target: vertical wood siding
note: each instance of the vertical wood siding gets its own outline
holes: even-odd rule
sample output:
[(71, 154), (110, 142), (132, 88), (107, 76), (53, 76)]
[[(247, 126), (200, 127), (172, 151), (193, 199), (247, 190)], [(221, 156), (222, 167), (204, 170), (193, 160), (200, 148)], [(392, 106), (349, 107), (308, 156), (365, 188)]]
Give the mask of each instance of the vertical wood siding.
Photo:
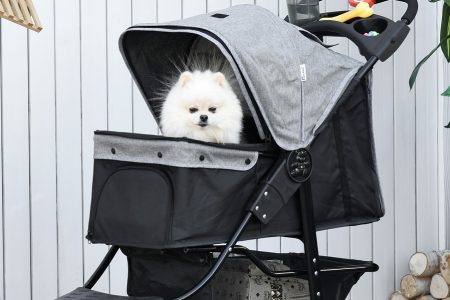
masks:
[[(0, 193), (1, 197), (0, 234), (0, 300), (48, 300), (70, 291), (88, 278), (107, 250), (107, 245), (89, 245), (84, 238), (89, 214), (92, 175), (93, 131), (97, 129), (157, 134), (157, 127), (122, 61), (117, 44), (120, 33), (131, 24), (146, 22), (163, 22), (221, 9), (243, 3), (258, 4), (283, 18), (287, 13), (285, 0), (43, 0), (35, 1), (45, 29), (38, 35), (3, 19), (0, 24), (0, 98), (1, 102)], [(379, 63), (374, 70), (373, 106), (376, 149), (387, 215), (378, 223), (319, 232), (318, 237), (321, 254), (376, 261), (381, 267), (377, 273), (364, 275), (352, 291), (348, 299), (383, 300), (397, 287), (400, 276), (406, 272), (409, 255), (415, 251), (444, 248), (448, 239), (450, 222), (446, 217), (450, 208), (445, 200), (450, 198), (450, 162), (450, 132), (442, 128), (450, 119), (450, 105), (439, 94), (450, 82), (449, 69), (441, 54), (433, 56), (420, 73), (415, 87), (411, 91), (408, 86), (408, 77), (415, 64), (437, 43), (441, 5), (420, 1), (420, 11), (407, 40), (394, 56), (384, 63)], [(126, 258), (120, 253), (95, 289), (120, 294), (126, 294)], [(280, 252), (304, 251), (301, 242), (288, 238), (267, 238), (241, 243), (253, 249)], [(377, 13), (398, 19), (403, 14), (404, 4), (385, 2), (375, 7)], [(335, 50), (358, 59), (363, 59), (355, 45), (345, 39), (329, 38), (328, 43), (339, 43)], [(345, 0), (326, 0), (321, 3), (322, 10), (343, 10), (348, 8)]]

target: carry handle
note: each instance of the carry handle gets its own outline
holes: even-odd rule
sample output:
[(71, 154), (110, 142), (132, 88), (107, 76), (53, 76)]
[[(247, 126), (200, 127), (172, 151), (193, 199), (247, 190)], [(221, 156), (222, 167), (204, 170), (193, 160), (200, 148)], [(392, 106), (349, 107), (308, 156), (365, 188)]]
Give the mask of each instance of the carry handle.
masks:
[[(407, 8), (404, 14), (401, 19), (403, 21), (408, 25), (415, 19), (418, 9), (418, 1), (416, 0), (395, 0), (403, 2), (407, 4)], [(377, 3), (381, 3), (386, 1), (388, 0), (378, 0)]]

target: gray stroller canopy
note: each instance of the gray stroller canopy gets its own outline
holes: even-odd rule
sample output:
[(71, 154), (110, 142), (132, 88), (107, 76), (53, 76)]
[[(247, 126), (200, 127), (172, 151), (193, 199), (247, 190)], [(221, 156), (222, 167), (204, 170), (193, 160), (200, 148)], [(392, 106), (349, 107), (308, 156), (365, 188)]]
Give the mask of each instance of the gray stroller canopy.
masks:
[(131, 27), (121, 35), (120, 44), (122, 54), (154, 117), (158, 120), (161, 103), (159, 93), (166, 77), (177, 70), (173, 64), (178, 60), (186, 60), (195, 53), (199, 39), (208, 41), (216, 47), (211, 52), (220, 52), (230, 63), (241, 89), (240, 93), (245, 100), (254, 119), (260, 138), (264, 139), (270, 134), (278, 145), (285, 150), (293, 150), (308, 146), (313, 140), (317, 130), (331, 112), (334, 106), (361, 65), (355, 60), (328, 49), (319, 43), (311, 40), (299, 32), (299, 28), (284, 21), (264, 8), (252, 5), (239, 5), (220, 11), (173, 22), (160, 24), (144, 24)]

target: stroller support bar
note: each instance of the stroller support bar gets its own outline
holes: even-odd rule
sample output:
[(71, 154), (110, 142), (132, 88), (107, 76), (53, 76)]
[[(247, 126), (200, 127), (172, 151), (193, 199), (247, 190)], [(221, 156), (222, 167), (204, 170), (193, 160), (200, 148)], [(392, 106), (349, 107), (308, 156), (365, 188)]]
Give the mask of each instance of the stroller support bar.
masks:
[(322, 293), (320, 277), (320, 265), (317, 241), (316, 230), (314, 219), (314, 214), (312, 202), (311, 185), (309, 180), (302, 184), (298, 192), (299, 196), (301, 215), (302, 220), (301, 221), (303, 232), (303, 239), (307, 265), (309, 289), (311, 295), (310, 300), (316, 300), (321, 299)]
[[(264, 264), (263, 260), (282, 260), (282, 257), (278, 257), (278, 254), (270, 253), (270, 256), (265, 258), (261, 258), (254, 254), (254, 252), (243, 246), (235, 245), (230, 253), (244, 256), (254, 263), (262, 272), (269, 276), (277, 278), (291, 277), (295, 277), (307, 275), (308, 273), (307, 268), (292, 269), (284, 271), (274, 271), (270, 269)], [(335, 264), (329, 267), (325, 268), (321, 265), (320, 272), (325, 273), (332, 273), (347, 272), (351, 270), (355, 271), (370, 272), (374, 272), (378, 270), (378, 266), (372, 263), (369, 263), (365, 261), (355, 261), (351, 264)], [(222, 252), (225, 247), (223, 246), (211, 246), (207, 247), (184, 248), (184, 253), (195, 253)]]
[(176, 298), (175, 300), (182, 300), (187, 299), (198, 292), (201, 289), (208, 284), (210, 280), (214, 277), (232, 251), (234, 247), (238, 241), (246, 226), (252, 217), (252, 213), (248, 212), (245, 216), (243, 220), (228, 242), (223, 250), (217, 259), (214, 265), (205, 277), (194, 287), (189, 291), (182, 295)]
[(311, 156), (306, 149), (299, 149), (294, 151), (289, 152), (281, 157), (274, 166), (267, 179), (258, 190), (256, 198), (249, 209), (263, 224), (268, 224), (271, 219), (275, 216), (278, 211), (284, 207), (300, 186), (300, 183), (308, 180), (312, 169), (312, 163)]
[(104, 258), (100, 264), (95, 271), (84, 285), (83, 287), (88, 289), (92, 289), (92, 288), (97, 282), (103, 274), (109, 265), (119, 249), (119, 247), (117, 246), (111, 246)]

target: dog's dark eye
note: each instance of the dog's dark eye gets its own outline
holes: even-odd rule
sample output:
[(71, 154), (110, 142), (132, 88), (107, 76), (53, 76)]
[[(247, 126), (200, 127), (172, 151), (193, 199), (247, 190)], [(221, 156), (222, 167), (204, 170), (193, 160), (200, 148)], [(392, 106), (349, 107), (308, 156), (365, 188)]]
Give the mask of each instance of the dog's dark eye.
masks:
[(215, 113), (216, 111), (216, 107), (210, 107), (209, 110), (211, 113)]
[(192, 107), (190, 108), (189, 109), (190, 113), (194, 113), (198, 111), (198, 109), (193, 107)]

